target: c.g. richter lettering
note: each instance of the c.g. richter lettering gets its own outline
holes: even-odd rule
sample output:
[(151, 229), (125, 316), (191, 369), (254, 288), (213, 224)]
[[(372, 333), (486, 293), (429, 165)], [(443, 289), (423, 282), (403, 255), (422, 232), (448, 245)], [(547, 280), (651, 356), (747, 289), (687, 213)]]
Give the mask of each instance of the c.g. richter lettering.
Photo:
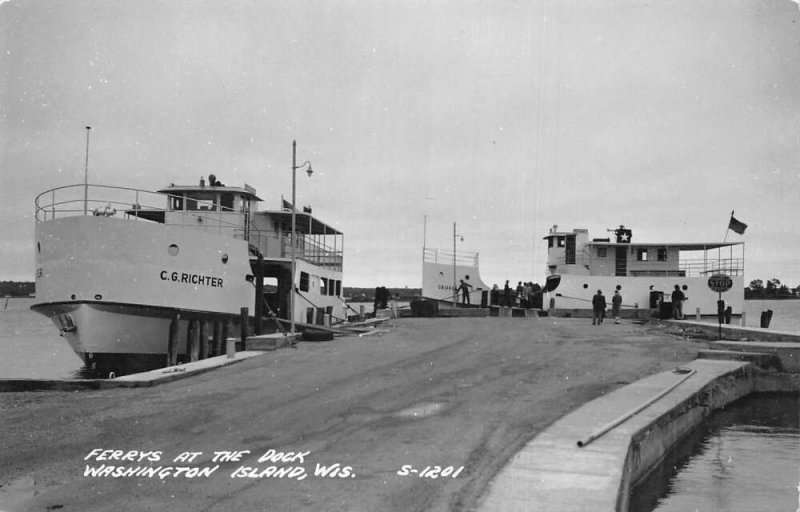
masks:
[(160, 274), (161, 280), (171, 282), (206, 286), (219, 288), (223, 287), (223, 279), (216, 277), (201, 274), (162, 270)]

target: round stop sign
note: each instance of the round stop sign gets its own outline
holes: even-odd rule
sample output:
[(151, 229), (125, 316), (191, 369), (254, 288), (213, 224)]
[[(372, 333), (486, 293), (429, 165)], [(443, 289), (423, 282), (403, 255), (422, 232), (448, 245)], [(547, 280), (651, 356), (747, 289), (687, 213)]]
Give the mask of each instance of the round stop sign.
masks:
[(720, 293), (725, 292), (731, 289), (733, 285), (733, 281), (728, 275), (722, 274), (715, 274), (710, 276), (708, 280), (708, 285), (711, 290)]

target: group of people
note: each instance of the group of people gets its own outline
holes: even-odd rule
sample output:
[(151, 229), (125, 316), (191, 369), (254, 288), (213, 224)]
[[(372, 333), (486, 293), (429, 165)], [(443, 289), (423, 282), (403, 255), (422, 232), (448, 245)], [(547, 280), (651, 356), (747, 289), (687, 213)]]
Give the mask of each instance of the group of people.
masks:
[[(598, 290), (592, 299), (593, 313), (593, 325), (598, 325), (603, 323), (607, 306), (606, 297), (603, 295), (602, 290)], [(677, 283), (671, 295), (672, 303), (672, 310), (673, 318), (678, 319), (684, 319), (682, 304), (687, 298)], [(620, 311), (622, 303), (622, 297), (618, 288), (615, 291), (611, 301), (612, 307), (612, 315), (615, 319), (615, 323), (620, 323)]]
[[(593, 297), (592, 301), (593, 311), (593, 325), (599, 325), (603, 323), (607, 306), (606, 297), (603, 295), (602, 290), (597, 290), (597, 292)], [(622, 297), (618, 289), (615, 291), (611, 301), (612, 305), (612, 315), (615, 319), (616, 324), (620, 324), (620, 312), (622, 304)]]
[(525, 282), (519, 281), (516, 287), (512, 288), (509, 280), (506, 280), (502, 292), (496, 283), (492, 289), (492, 304), (496, 305), (512, 307), (530, 308), (534, 307), (534, 297), (541, 292), (541, 286), (532, 282)]

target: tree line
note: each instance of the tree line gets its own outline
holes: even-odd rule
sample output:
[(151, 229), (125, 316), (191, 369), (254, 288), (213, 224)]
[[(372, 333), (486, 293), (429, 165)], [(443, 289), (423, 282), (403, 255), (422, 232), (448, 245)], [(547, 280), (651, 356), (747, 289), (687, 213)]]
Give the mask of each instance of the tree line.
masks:
[(774, 278), (765, 282), (760, 279), (756, 279), (750, 282), (749, 286), (745, 288), (745, 299), (763, 299), (800, 298), (800, 286), (793, 288), (781, 283), (779, 279)]

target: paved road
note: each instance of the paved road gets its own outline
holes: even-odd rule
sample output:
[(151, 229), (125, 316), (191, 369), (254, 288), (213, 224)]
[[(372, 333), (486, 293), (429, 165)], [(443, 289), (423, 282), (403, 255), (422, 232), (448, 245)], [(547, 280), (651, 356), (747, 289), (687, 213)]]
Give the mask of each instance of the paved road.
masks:
[[(520, 447), (542, 429), (576, 407), (616, 387), (693, 359), (699, 344), (668, 335), (658, 328), (610, 324), (594, 327), (583, 319), (465, 319), (404, 319), (392, 322), (389, 333), (378, 336), (341, 338), (329, 343), (306, 343), (194, 377), (153, 388), (71, 392), (0, 393), (0, 510), (11, 512), (26, 510), (317, 511), (404, 511), (475, 510), (491, 478)], [(100, 471), (104, 465), (134, 470), (138, 467), (180, 467), (152, 476), (85, 476), (86, 467)], [(456, 477), (427, 478), (411, 471), (433, 466), (463, 468)], [(315, 475), (318, 466), (340, 465), (334, 477)], [(258, 461), (271, 450), (284, 453), (283, 462)], [(229, 460), (212, 461), (216, 452), (250, 451), (228, 456)], [(276, 479), (269, 466), (281, 467), (290, 474)], [(190, 460), (174, 462), (184, 452), (200, 452)], [(216, 467), (211, 476), (190, 475)]]

